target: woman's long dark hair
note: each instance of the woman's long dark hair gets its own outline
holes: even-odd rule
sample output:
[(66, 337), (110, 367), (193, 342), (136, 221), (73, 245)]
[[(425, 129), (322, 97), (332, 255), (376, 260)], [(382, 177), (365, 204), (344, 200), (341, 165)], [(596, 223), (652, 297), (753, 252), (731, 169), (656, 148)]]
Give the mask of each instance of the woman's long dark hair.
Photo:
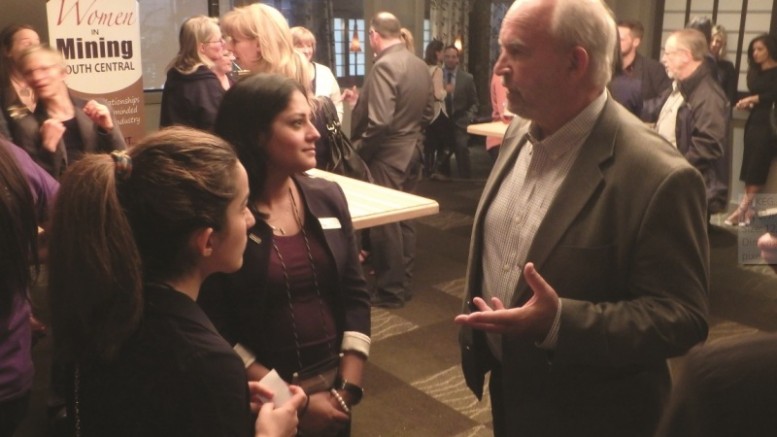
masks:
[(424, 59), (427, 64), (431, 66), (438, 65), (437, 53), (444, 49), (444, 44), (439, 40), (434, 39), (428, 44), (425, 49)]
[(747, 53), (748, 65), (747, 80), (749, 88), (752, 80), (761, 72), (761, 68), (760, 64), (756, 63), (753, 57), (754, 44), (757, 42), (761, 42), (766, 48), (769, 54), (772, 59), (777, 59), (777, 41), (772, 35), (764, 33), (753, 38), (749, 44)]
[(0, 30), (0, 87), (4, 88), (10, 85), (10, 80), (11, 64), (13, 61), (6, 58), (7, 53), (12, 49), (14, 35), (22, 30), (31, 30), (37, 32), (35, 28), (26, 24), (11, 24)]
[(266, 147), (271, 135), (271, 127), (275, 118), (288, 107), (292, 95), (296, 90), (306, 95), (305, 88), (295, 80), (274, 74), (256, 74), (242, 79), (225, 94), (219, 109), (214, 128), (214, 132), (235, 147), (239, 158), (248, 173), (251, 200), (255, 201), (264, 190), (267, 174), (268, 161)]
[(149, 135), (129, 152), (132, 166), (120, 165), (124, 158), (100, 154), (89, 155), (71, 166), (63, 178), (53, 214), (50, 242), (49, 267), (50, 298), (55, 351), (64, 360), (82, 362), (114, 359), (124, 342), (135, 330), (143, 309), (142, 286), (145, 281), (163, 282), (180, 278), (194, 267), (197, 257), (190, 244), (191, 235), (198, 229), (211, 227), (217, 230), (223, 225), (227, 207), (236, 195), (237, 158), (230, 146), (212, 134), (175, 126)]
[(8, 149), (9, 145), (0, 140), (0, 316), (5, 316), (9, 310), (13, 297), (18, 294), (25, 295), (32, 279), (31, 267), (37, 267), (37, 228), (34, 201), (27, 180), (19, 168), (15, 158)]

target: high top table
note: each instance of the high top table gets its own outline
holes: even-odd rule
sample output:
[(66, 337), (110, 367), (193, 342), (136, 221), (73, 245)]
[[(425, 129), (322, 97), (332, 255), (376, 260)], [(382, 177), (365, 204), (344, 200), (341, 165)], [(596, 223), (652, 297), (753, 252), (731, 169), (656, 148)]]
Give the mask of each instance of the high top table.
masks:
[(362, 229), (381, 225), (435, 214), (439, 212), (439, 204), (434, 200), (369, 183), (317, 169), (313, 169), (306, 172), (312, 177), (322, 178), (338, 183), (344, 192), (355, 229)]
[(467, 128), (467, 132), (470, 134), (482, 136), (503, 138), (509, 124), (501, 121), (493, 121), (486, 123), (470, 124)]

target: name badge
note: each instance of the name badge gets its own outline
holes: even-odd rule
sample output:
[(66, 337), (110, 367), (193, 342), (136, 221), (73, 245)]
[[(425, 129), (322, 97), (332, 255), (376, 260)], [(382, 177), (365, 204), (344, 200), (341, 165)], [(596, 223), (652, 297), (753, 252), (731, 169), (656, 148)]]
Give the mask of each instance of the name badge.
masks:
[(323, 230), (332, 229), (341, 229), (342, 227), (340, 222), (337, 217), (324, 217), (319, 219), (319, 221)]

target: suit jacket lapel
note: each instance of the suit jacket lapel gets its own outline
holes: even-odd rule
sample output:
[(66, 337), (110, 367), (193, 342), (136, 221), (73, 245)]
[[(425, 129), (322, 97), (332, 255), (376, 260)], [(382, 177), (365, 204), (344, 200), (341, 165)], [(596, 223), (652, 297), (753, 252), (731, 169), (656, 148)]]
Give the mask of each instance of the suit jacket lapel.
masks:
[[(581, 147), (578, 156), (556, 195), (535, 235), (527, 256), (527, 262), (533, 262), (538, 271), (542, 275), (542, 267), (582, 209), (603, 182), (602, 163), (611, 159), (616, 135), (619, 128), (614, 106), (609, 102), (613, 100), (609, 98), (593, 130)], [(530, 289), (522, 275), (510, 306), (516, 306)]]

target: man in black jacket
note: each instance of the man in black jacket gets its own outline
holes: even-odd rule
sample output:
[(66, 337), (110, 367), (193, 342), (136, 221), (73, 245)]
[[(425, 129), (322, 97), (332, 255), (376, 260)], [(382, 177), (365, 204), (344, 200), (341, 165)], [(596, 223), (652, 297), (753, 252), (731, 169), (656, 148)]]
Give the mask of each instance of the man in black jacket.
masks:
[(642, 100), (648, 100), (658, 97), (661, 93), (670, 88), (671, 82), (661, 64), (653, 59), (643, 57), (637, 51), (644, 33), (644, 28), (640, 22), (633, 20), (620, 20), (617, 24), (620, 42), (621, 68), (615, 76), (625, 76), (638, 82), (641, 90)]
[(726, 209), (728, 198), (728, 130), (730, 106), (724, 92), (718, 83), (705, 58), (708, 52), (708, 46), (702, 33), (694, 29), (683, 29), (672, 34), (666, 41), (662, 58), (668, 74), (674, 81), (672, 88), (663, 93), (661, 97), (645, 104), (643, 108), (650, 120), (656, 122), (656, 130), (679, 150), (686, 158), (704, 177), (707, 191), (708, 214), (713, 214)]

